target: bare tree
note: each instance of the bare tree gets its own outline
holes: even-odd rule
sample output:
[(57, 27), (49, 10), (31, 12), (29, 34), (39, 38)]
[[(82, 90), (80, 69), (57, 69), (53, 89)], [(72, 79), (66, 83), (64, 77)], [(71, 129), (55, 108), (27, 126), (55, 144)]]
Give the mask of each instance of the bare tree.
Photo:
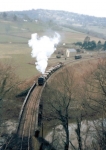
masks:
[(2, 15), (5, 20), (7, 17), (7, 13), (5, 12), (4, 11)]
[[(45, 93), (45, 97), (46, 98), (42, 97), (46, 100), (44, 104), (44, 119), (53, 120), (55, 119), (56, 121), (56, 125), (57, 125), (61, 124), (63, 128), (64, 132), (64, 138), (62, 139), (64, 147), (63, 149), (66, 150), (70, 149), (69, 148), (70, 139), (69, 138), (69, 119), (71, 118), (75, 119), (75, 115), (72, 110), (73, 108), (76, 109), (77, 109), (77, 104), (75, 104), (76, 100), (76, 95), (78, 86), (74, 78), (74, 68), (71, 68), (71, 72), (67, 69), (65, 69), (56, 76), (58, 77), (55, 77), (55, 81), (51, 81), (50, 85), (47, 85), (47, 87)], [(81, 146), (81, 142), (80, 140), (80, 144)], [(49, 108), (48, 110), (46, 109)]]
[(0, 127), (3, 121), (3, 115), (4, 99), (8, 99), (14, 96), (16, 96), (14, 95), (18, 92), (16, 91), (19, 91), (18, 85), (21, 83), (18, 78), (15, 74), (14, 70), (10, 65), (6, 64), (4, 64), (0, 63)]
[(0, 63), (0, 82), (1, 80), (0, 85), (0, 98), (2, 99), (7, 96), (8, 93), (8, 97), (14, 95), (13, 90), (15, 92), (18, 87), (18, 85), (22, 82), (18, 80), (20, 79), (16, 76), (15, 71), (15, 69), (11, 67), (13, 66), (6, 64), (4, 64)]
[(105, 121), (106, 113), (106, 60), (104, 59), (100, 59), (98, 64), (97, 65), (97, 66), (91, 73), (89, 77), (85, 78), (85, 83), (86, 95), (84, 100), (83, 98), (83, 105), (82, 105), (85, 110), (86, 110), (87, 114), (91, 115), (95, 117), (92, 118), (95, 119), (94, 123), (95, 131), (96, 129), (95, 138), (96, 142), (93, 142), (92, 145), (94, 149), (105, 150), (106, 148), (106, 125)]
[[(105, 59), (101, 60), (100, 58), (99, 63), (95, 62), (93, 64), (89, 63), (87, 70), (85, 69), (84, 75), (79, 76), (79, 74), (84, 71), (82, 71), (80, 63), (76, 66), (70, 68), (64, 69), (57, 75), (51, 80), (47, 84), (46, 89), (43, 94), (44, 104), (43, 119), (49, 120), (49, 121), (53, 120), (55, 123), (54, 122), (53, 127), (55, 130), (55, 135), (59, 134), (59, 140), (56, 135), (55, 137), (53, 134), (53, 139), (52, 143), (57, 145), (56, 150), (57, 149), (62, 149), (67, 150), (71, 148), (73, 150), (102, 150), (106, 149), (106, 124), (105, 122), (106, 110), (106, 61)], [(73, 141), (70, 140), (69, 131), (69, 124), (70, 120), (77, 124), (76, 125), (75, 131), (76, 135), (76, 144), (73, 144)], [(60, 133), (56, 133), (56, 129), (58, 125), (61, 125), (62, 127), (63, 132), (60, 134)], [(83, 133), (82, 130), (82, 126), (84, 119), (87, 122), (85, 131)], [(93, 119), (90, 122), (89, 119)], [(89, 143), (86, 142), (89, 141)]]

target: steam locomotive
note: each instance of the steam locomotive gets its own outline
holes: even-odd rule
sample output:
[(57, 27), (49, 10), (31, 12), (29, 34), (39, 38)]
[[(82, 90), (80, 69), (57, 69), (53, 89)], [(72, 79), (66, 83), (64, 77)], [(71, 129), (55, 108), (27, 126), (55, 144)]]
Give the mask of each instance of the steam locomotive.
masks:
[(60, 63), (53, 67), (52, 67), (43, 74), (41, 74), (43, 75), (39, 77), (38, 80), (38, 85), (41, 86), (42, 86), (52, 73), (54, 72), (63, 66), (64, 64), (60, 62)]

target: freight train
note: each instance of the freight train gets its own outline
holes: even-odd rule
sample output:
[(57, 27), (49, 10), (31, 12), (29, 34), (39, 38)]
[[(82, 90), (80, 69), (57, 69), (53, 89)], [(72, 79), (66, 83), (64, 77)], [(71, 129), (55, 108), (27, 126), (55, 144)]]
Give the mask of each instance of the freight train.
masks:
[(38, 80), (38, 85), (41, 86), (42, 86), (52, 73), (54, 72), (63, 66), (64, 64), (60, 62), (60, 63), (53, 67), (52, 67), (43, 74), (41, 74), (43, 75), (39, 77)]

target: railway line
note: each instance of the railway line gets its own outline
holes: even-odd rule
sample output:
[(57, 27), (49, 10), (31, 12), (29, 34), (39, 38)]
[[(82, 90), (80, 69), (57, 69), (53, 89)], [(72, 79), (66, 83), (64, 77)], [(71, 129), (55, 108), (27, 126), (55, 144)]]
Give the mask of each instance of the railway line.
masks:
[(42, 90), (42, 87), (38, 86), (36, 86), (32, 92), (30, 96), (26, 106), (24, 110), (24, 112), (22, 116), (21, 123), (20, 121), (20, 126), (17, 132), (17, 133), (19, 136), (20, 138), (21, 136), (21, 142), (20, 149), (23, 149), (25, 147), (24, 143), (24, 139), (26, 136), (26, 141), (28, 149), (30, 149), (30, 138), (33, 134), (34, 136), (34, 132), (37, 127), (37, 121), (36, 123), (38, 111), (40, 99), (40, 94)]
[[(39, 106), (41, 94), (43, 89), (45, 85), (43, 86), (37, 86), (37, 85), (35, 82), (34, 85), (30, 88), (32, 88), (29, 92), (26, 99), (25, 100), (21, 109), (21, 111), (19, 117), (19, 122), (16, 133), (6, 145), (4, 149), (7, 150), (8, 150), (10, 146), (11, 147), (14, 149), (19, 150), (31, 150), (31, 136), (35, 135), (34, 134), (34, 132), (38, 126), (38, 118)], [(14, 145), (13, 147), (14, 140), (15, 138), (15, 144), (17, 148), (16, 149)]]
[[(46, 83), (42, 86), (38, 86), (37, 83), (34, 83), (30, 89), (25, 99), (20, 112), (19, 119), (19, 124), (18, 124), (16, 133), (6, 144), (3, 150), (9, 150), (9, 148), (15, 150), (32, 150), (31, 147), (31, 137), (34, 136), (36, 128), (37, 130), (39, 126), (38, 122), (39, 108), (40, 101), (41, 99), (41, 95)], [(68, 60), (64, 65), (64, 66), (69, 64), (72, 63), (80, 61), (78, 60)], [(90, 57), (86, 57), (80, 60), (92, 59), (96, 59), (99, 57), (88, 58)], [(15, 144), (15, 145), (13, 144), (14, 142)]]

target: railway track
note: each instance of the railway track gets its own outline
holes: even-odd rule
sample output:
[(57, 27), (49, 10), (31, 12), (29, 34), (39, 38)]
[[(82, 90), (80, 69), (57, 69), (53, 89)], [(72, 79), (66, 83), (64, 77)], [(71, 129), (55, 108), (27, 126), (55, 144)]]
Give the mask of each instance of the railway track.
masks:
[[(21, 109), (20, 115), (19, 118), (19, 123), (17, 128), (17, 132), (10, 140), (6, 145), (3, 150), (9, 150), (9, 146), (11, 150), (11, 146), (13, 150), (32, 150), (31, 147), (31, 138), (34, 134), (35, 131), (38, 127), (38, 121), (39, 107), (41, 95), (43, 90), (45, 86), (45, 83), (44, 86), (38, 86), (35, 82), (34, 84), (31, 88), (25, 100)], [(80, 60), (71, 60), (68, 61), (64, 64), (67, 65), (69, 65), (68, 64), (80, 61)], [(91, 58), (87, 57), (87, 58), (80, 59), (82, 60), (91, 59), (96, 59), (99, 57), (95, 57)]]
[[(30, 94), (31, 95), (29, 95), (27, 100), (22, 107), (19, 120), (19, 124), (17, 128), (17, 134), (14, 135), (9, 142), (8, 142), (3, 150), (7, 150), (9, 147), (15, 150), (31, 150), (31, 136), (35, 135), (34, 134), (34, 132), (38, 126), (38, 121), (37, 123), (38, 117), (39, 106), (41, 94), (44, 87), (45, 86), (38, 86), (36, 85), (33, 90), (32, 89)], [(14, 141), (15, 141), (16, 149), (15, 146), (12, 145), (14, 145)]]
[[(42, 87), (38, 86), (36, 86), (32, 92), (30, 96), (26, 106), (22, 117), (22, 121), (20, 122), (20, 126), (17, 133), (19, 136), (20, 138), (21, 136), (21, 141), (20, 150), (24, 149), (25, 145), (28, 149), (29, 150), (30, 148), (30, 139), (33, 134), (34, 136), (34, 132), (37, 127), (37, 121), (36, 123), (37, 118), (36, 120), (37, 115), (35, 114), (38, 114), (38, 111), (40, 99), (40, 94), (42, 90)], [(25, 142), (28, 144), (26, 145), (24, 144), (24, 139), (26, 139)]]

